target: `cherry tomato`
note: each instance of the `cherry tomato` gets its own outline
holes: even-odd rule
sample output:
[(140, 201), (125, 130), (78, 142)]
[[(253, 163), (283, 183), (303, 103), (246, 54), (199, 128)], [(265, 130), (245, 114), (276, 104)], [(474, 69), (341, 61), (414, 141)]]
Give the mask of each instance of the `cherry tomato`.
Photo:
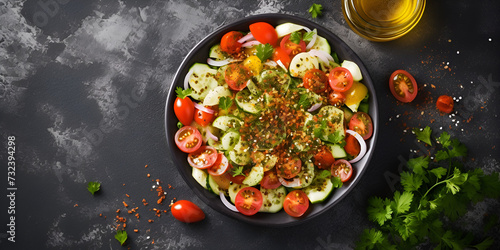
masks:
[(195, 204), (190, 201), (184, 200), (179, 200), (172, 205), (171, 208), (172, 215), (178, 220), (182, 222), (189, 223), (197, 222), (202, 220), (206, 217), (205, 216), (204, 212)]
[(227, 67), (225, 71), (225, 80), (228, 85), (232, 90), (239, 91), (246, 87), (247, 83), (251, 76), (251, 74), (249, 70), (241, 64), (239, 63), (232, 63), (227, 66)]
[(347, 182), (352, 176), (353, 169), (351, 164), (346, 160), (342, 159), (335, 161), (331, 169), (332, 176), (339, 177), (340, 177), (341, 181), (343, 182)]
[(219, 176), (224, 174), (229, 168), (229, 162), (225, 155), (223, 153), (219, 153), (217, 157), (217, 159), (213, 165), (207, 169), (208, 173), (213, 176)]
[(214, 114), (205, 112), (196, 108), (195, 109), (194, 121), (203, 127), (208, 125), (212, 122), (214, 118)]
[(357, 156), (360, 152), (360, 145), (357, 139), (353, 136), (349, 134), (346, 138), (346, 144), (344, 148), (347, 153), (352, 156)]
[(250, 25), (249, 26), (250, 31), (256, 40), (263, 44), (269, 43), (270, 45), (274, 46), (276, 45), (278, 40), (278, 36), (276, 31), (274, 27), (268, 23), (264, 22), (258, 22)]
[(201, 146), (199, 149), (194, 152), (190, 153), (188, 156), (188, 163), (193, 167), (200, 169), (205, 169), (209, 168), (214, 165), (218, 157), (218, 154), (216, 149), (210, 146)]
[(329, 74), (329, 83), (331, 88), (335, 91), (340, 92), (344, 92), (350, 89), (353, 84), (353, 78), (351, 73), (348, 69), (341, 67), (335, 67)]
[(450, 113), (453, 111), (454, 103), (453, 99), (449, 96), (445, 95), (441, 95), (438, 99), (436, 103), (437, 108), (442, 112), (446, 113)]
[(389, 81), (389, 85), (391, 92), (396, 99), (402, 102), (408, 103), (414, 100), (418, 92), (418, 88), (417, 84), (415, 80), (411, 74), (404, 70), (395, 70), (390, 77)]
[(313, 158), (313, 162), (315, 166), (316, 166), (320, 169), (329, 169), (331, 166), (335, 161), (335, 159), (332, 154), (326, 147), (322, 147), (319, 151)]
[(242, 43), (239, 43), (238, 40), (244, 36), (241, 32), (234, 31), (230, 31), (223, 36), (221, 40), (220, 47), (221, 45), (221, 50), (230, 54), (235, 54), (240, 52), (242, 47)]
[(292, 58), (296, 55), (302, 52), (305, 52), (306, 50), (306, 45), (304, 41), (302, 40), (297, 44), (291, 41), (290, 38), (291, 34), (284, 36), (280, 43), (280, 48), (282, 49)]
[(327, 88), (328, 77), (326, 75), (322, 70), (316, 69), (309, 69), (305, 74), (303, 78), (303, 83), (305, 88), (310, 90), (318, 94), (325, 91)]
[(289, 193), (288, 193), (285, 199), (283, 206), (286, 213), (291, 216), (295, 217), (299, 217), (303, 215), (307, 210), (309, 206), (309, 200), (306, 194), (301, 190), (295, 190)]
[(178, 130), (175, 135), (175, 142), (179, 149), (184, 152), (187, 153), (191, 153), (197, 150), (201, 147), (202, 141), (202, 136), (199, 131), (195, 128), (191, 126), (184, 126)]
[(370, 138), (373, 132), (373, 123), (371, 118), (367, 113), (361, 112), (356, 112), (351, 118), (349, 124), (349, 129), (352, 130), (356, 132), (362, 136), (364, 140), (366, 140)]
[(276, 169), (278, 176), (280, 176), (286, 179), (290, 179), (293, 178), (298, 175), (298, 174), (301, 170), (302, 164), (301, 160), (298, 158), (285, 158), (281, 160), (276, 164)]
[(228, 190), (231, 183), (230, 176), (230, 174), (227, 170), (227, 172), (223, 174), (218, 176), (213, 176), (212, 174), (212, 178), (215, 182), (220, 188), (221, 189)]
[(290, 57), (286, 51), (280, 47), (276, 47), (273, 53), (273, 59), (276, 63), (278, 60), (282, 62), (284, 66), (288, 69), (291, 61)]
[(257, 213), (260, 209), (263, 203), (263, 199), (262, 194), (259, 190), (253, 187), (245, 187), (238, 192), (235, 198), (235, 205), (238, 211), (243, 214), (246, 215), (253, 215)]
[(269, 171), (264, 172), (264, 176), (260, 183), (261, 187), (268, 189), (275, 189), (282, 185), (281, 184), (277, 175), (275, 171), (271, 170)]
[(230, 181), (237, 184), (242, 184), (242, 183), (249, 171), (244, 171), (243, 174), (245, 175), (239, 175), (233, 176), (233, 167), (234, 166), (230, 165), (230, 169), (226, 172), (228, 172)]
[(332, 91), (328, 96), (328, 102), (329, 104), (335, 106), (340, 107), (345, 104), (346, 98), (345, 93), (336, 91)]
[(189, 97), (185, 97), (183, 98), (177, 97), (174, 104), (174, 112), (176, 116), (181, 123), (186, 126), (191, 124), (192, 121), (194, 116), (194, 104), (190, 98)]

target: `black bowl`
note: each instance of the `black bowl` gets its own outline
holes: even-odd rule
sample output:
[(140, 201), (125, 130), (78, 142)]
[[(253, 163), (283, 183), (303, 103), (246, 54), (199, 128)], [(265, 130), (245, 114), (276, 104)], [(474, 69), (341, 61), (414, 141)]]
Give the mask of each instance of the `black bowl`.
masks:
[[(302, 223), (332, 208), (354, 188), (367, 168), (373, 153), (378, 133), (378, 105), (374, 87), (368, 72), (361, 60), (341, 39), (327, 29), (311, 21), (301, 18), (283, 14), (264, 14), (260, 15), (250, 16), (221, 27), (206, 37), (195, 46), (188, 54), (177, 71), (167, 97), (165, 115), (166, 136), (169, 150), (176, 166), (181, 175), (187, 183), (198, 196), (202, 200), (218, 212), (238, 220), (258, 225), (281, 227), (289, 226)], [(176, 96), (175, 87), (183, 87), (183, 80), (193, 62), (206, 63), (211, 46), (218, 43), (224, 34), (229, 31), (248, 31), (250, 24), (259, 21), (268, 22), (274, 26), (287, 22), (303, 25), (312, 29), (316, 27), (318, 34), (328, 40), (332, 48), (338, 55), (341, 60), (349, 60), (358, 64), (363, 76), (362, 82), (368, 87), (370, 95), (370, 114), (373, 120), (374, 128), (372, 137), (367, 141), (368, 151), (365, 157), (353, 165), (354, 171), (353, 178), (339, 189), (334, 190), (327, 200), (319, 204), (312, 204), (306, 213), (300, 218), (295, 218), (288, 215), (283, 210), (277, 213), (258, 213), (252, 216), (247, 216), (233, 212), (226, 208), (218, 196), (200, 186), (191, 175), (191, 167), (187, 161), (187, 154), (179, 150), (175, 144), (174, 137), (177, 130), (177, 120), (173, 111), (173, 107)]]

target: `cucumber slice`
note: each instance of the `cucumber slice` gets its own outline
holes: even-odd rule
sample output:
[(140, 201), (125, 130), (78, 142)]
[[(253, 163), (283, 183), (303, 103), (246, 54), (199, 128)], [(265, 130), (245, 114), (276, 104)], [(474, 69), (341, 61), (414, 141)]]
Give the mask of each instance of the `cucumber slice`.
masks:
[(327, 53), (327, 54), (331, 54), (331, 47), (326, 39), (318, 35), (316, 40), (314, 44), (311, 49), (314, 49), (323, 51)]
[(196, 168), (192, 167), (192, 175), (195, 180), (203, 187), (206, 189), (208, 189), (207, 178), (208, 174), (203, 170)]
[(330, 146), (330, 150), (332, 154), (332, 155), (335, 159), (342, 158), (343, 158), (347, 157), (347, 153), (346, 153), (344, 148), (337, 144), (333, 144)]
[(242, 189), (246, 187), (248, 187), (248, 185), (242, 184), (230, 183), (228, 191), (230, 199), (233, 204), (235, 203), (235, 198), (238, 192)]
[(354, 81), (360, 81), (363, 79), (362, 74), (357, 64), (351, 61), (345, 60), (344, 60), (341, 65), (343, 67), (348, 69), (351, 73)]
[(215, 181), (211, 175), (208, 175), (207, 182), (210, 189), (214, 194), (219, 195), (220, 192), (224, 192), (222, 193), (227, 194), (227, 190), (222, 189)]
[(207, 132), (208, 131), (217, 136), (220, 134), (217, 128), (214, 127), (210, 125), (208, 125), (204, 127), (193, 121), (190, 125), (193, 127), (197, 128), (200, 133), (202, 136), (202, 138), (203, 142), (207, 142), (208, 140), (212, 140), (212, 139), (208, 137)]
[(191, 97), (197, 100), (202, 101), (206, 96), (210, 90), (218, 86), (218, 83), (215, 77), (217, 70), (211, 68), (206, 64), (199, 63), (195, 63), (189, 70), (193, 72), (189, 78), (189, 85), (192, 90)]
[(223, 60), (227, 58), (228, 58), (227, 54), (221, 50), (221, 48), (220, 44), (216, 44), (211, 47), (209, 53), (209, 57), (218, 60)]
[(331, 193), (333, 189), (333, 185), (331, 181), (331, 176), (324, 178), (317, 178), (307, 187), (303, 189), (301, 189), (305, 192), (309, 199), (312, 204), (319, 203), (323, 202)]
[(311, 162), (306, 162), (305, 165), (305, 167), (300, 175), (300, 181), (301, 185), (297, 188), (303, 188), (307, 187), (311, 185), (315, 177), (315, 168), (313, 163)]
[(246, 165), (250, 163), (251, 161), (250, 153), (249, 151), (249, 147), (246, 142), (241, 141), (243, 140), (238, 140), (240, 141), (234, 146), (233, 150), (229, 151), (228, 156), (229, 160), (233, 162), (238, 165)]
[(253, 114), (260, 114), (260, 113), (264, 108), (264, 99), (263, 97), (259, 97), (252, 95), (250, 91), (246, 88), (237, 93), (235, 98), (237, 106), (240, 108), (244, 111)]
[(259, 211), (260, 212), (274, 213), (278, 212), (283, 208), (283, 204), (287, 193), (285, 186), (281, 186), (275, 189), (267, 189), (260, 187), (260, 190), (262, 194), (263, 198), (263, 203)]
[(294, 77), (303, 78), (306, 72), (311, 69), (317, 69), (319, 68), (319, 64), (318, 59), (314, 56), (313, 56), (306, 52), (302, 52), (302, 53), (297, 54), (292, 60), (289, 67), (289, 71), (291, 76)]
[(347, 125), (348, 125), (349, 122), (353, 115), (353, 113), (350, 109), (346, 107), (344, 107), (340, 108), (344, 111), (344, 119)]
[(278, 90), (281, 93), (285, 93), (288, 89), (291, 82), (291, 77), (285, 72), (281, 70), (265, 70), (261, 72), (259, 82), (257, 82), (257, 86), (261, 89), (267, 90), (274, 89)]
[(243, 121), (236, 117), (232, 116), (219, 116), (213, 121), (212, 126), (219, 129), (223, 131), (226, 131), (230, 129), (238, 129), (244, 124)]
[(306, 28), (304, 26), (292, 23), (284, 23), (279, 25), (275, 27), (278, 37), (278, 38), (283, 37), (296, 31), (298, 31)]
[(247, 185), (250, 186), (254, 186), (260, 183), (260, 182), (263, 178), (264, 174), (264, 170), (262, 166), (257, 165), (253, 167), (252, 168), (247, 176), (243, 181), (242, 183)]
[(205, 97), (203, 101), (203, 105), (207, 106), (211, 106), (218, 105), (219, 103), (219, 99), (222, 97), (232, 97), (232, 93), (227, 87), (221, 86), (217, 86), (209, 91), (207, 95)]
[(328, 136), (337, 132), (341, 135), (345, 135), (344, 128), (344, 112), (340, 109), (333, 106), (323, 106), (320, 110), (316, 116), (318, 117), (318, 121), (320, 124), (324, 121), (326, 121), (328, 125), (322, 132), (321, 140), (328, 141)]
[(235, 130), (228, 130), (221, 138), (221, 146), (223, 150), (233, 150), (235, 146), (239, 143), (240, 137), (240, 133)]

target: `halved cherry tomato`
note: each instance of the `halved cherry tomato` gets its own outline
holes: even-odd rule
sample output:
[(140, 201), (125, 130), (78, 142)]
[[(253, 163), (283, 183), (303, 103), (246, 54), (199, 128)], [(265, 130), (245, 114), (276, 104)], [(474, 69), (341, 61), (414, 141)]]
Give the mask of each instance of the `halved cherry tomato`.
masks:
[(181, 123), (186, 126), (191, 124), (192, 121), (194, 116), (194, 104), (190, 98), (189, 97), (185, 97), (183, 98), (177, 97), (174, 104), (174, 112), (176, 116)]
[(199, 131), (195, 128), (191, 126), (184, 126), (178, 130), (175, 135), (175, 142), (179, 149), (184, 152), (187, 153), (191, 153), (197, 150), (201, 147), (202, 141), (202, 136)]
[(233, 167), (234, 166), (230, 165), (230, 169), (228, 171), (230, 181), (237, 184), (242, 184), (242, 183), (249, 171), (244, 171), (243, 174), (245, 175), (233, 175)]
[(320, 169), (329, 169), (331, 166), (335, 161), (335, 159), (332, 154), (326, 147), (322, 147), (319, 151), (313, 158), (313, 162), (315, 166), (316, 166)]
[(239, 43), (238, 40), (244, 36), (241, 32), (234, 31), (230, 31), (223, 36), (221, 40), (220, 47), (221, 45), (221, 50), (230, 54), (240, 53), (242, 47), (242, 43)]
[(411, 74), (404, 70), (397, 70), (390, 75), (389, 83), (390, 91), (397, 100), (407, 103), (413, 101), (417, 95), (418, 89), (417, 83)]
[(208, 173), (213, 176), (219, 176), (224, 174), (229, 168), (229, 162), (225, 155), (223, 153), (219, 153), (217, 157), (217, 159), (213, 165), (207, 169)]
[(282, 185), (281, 184), (277, 175), (275, 171), (271, 170), (269, 171), (264, 172), (264, 176), (260, 183), (261, 187), (268, 189), (275, 189)]
[(296, 55), (302, 52), (305, 52), (306, 50), (306, 43), (302, 40), (297, 44), (291, 41), (290, 38), (291, 35), (289, 34), (282, 38), (281, 42), (280, 43), (280, 47), (292, 58)]
[(309, 69), (305, 74), (303, 78), (303, 83), (305, 88), (310, 90), (318, 94), (325, 91), (327, 87), (328, 78), (327, 76), (322, 70), (318, 69)]
[(268, 23), (264, 22), (258, 22), (250, 25), (249, 26), (250, 31), (256, 40), (263, 44), (269, 43), (270, 45), (274, 46), (276, 45), (278, 40), (278, 36), (276, 31), (274, 27)]
[(195, 109), (195, 113), (194, 118), (195, 122), (204, 127), (205, 126), (210, 125), (214, 118), (214, 114), (205, 112), (196, 108)]
[(205, 216), (204, 212), (195, 204), (190, 201), (184, 200), (179, 200), (172, 205), (171, 208), (172, 215), (178, 220), (182, 222), (189, 223), (197, 222), (202, 220), (206, 217)]
[(360, 152), (361, 149), (359, 148), (361, 147), (357, 139), (353, 136), (349, 134), (348, 134), (346, 138), (346, 144), (344, 148), (347, 153), (352, 156), (357, 156)]
[(366, 140), (370, 138), (373, 132), (373, 123), (371, 118), (367, 113), (361, 112), (356, 112), (351, 118), (349, 124), (349, 129), (352, 130), (356, 132), (362, 136), (364, 140)]
[(335, 91), (340, 92), (344, 92), (350, 89), (353, 84), (353, 78), (351, 73), (348, 69), (341, 67), (335, 67), (329, 74), (329, 83), (331, 88)]
[(351, 164), (346, 160), (342, 159), (336, 161), (335, 162), (332, 166), (331, 170), (332, 176), (338, 177), (340, 178), (342, 182), (347, 182), (352, 176), (353, 169)]
[(442, 112), (446, 113), (450, 113), (453, 111), (454, 103), (453, 99), (450, 96), (446, 95), (441, 95), (438, 99), (436, 103), (437, 108)]
[(218, 154), (216, 149), (210, 146), (201, 146), (199, 149), (194, 152), (190, 153), (188, 156), (188, 163), (193, 167), (200, 169), (205, 169), (209, 168), (214, 165), (218, 157)]
[(301, 190), (295, 190), (289, 193), (288, 193), (285, 199), (283, 206), (286, 213), (291, 216), (295, 217), (299, 217), (303, 215), (307, 210), (309, 206), (309, 200), (306, 194)]
[(278, 176), (280, 176), (286, 179), (290, 179), (293, 178), (298, 175), (298, 174), (301, 170), (302, 164), (301, 160), (298, 158), (282, 158), (276, 165), (276, 169)]
[(227, 65), (227, 67), (225, 71), (225, 80), (228, 85), (232, 90), (239, 91), (246, 87), (247, 83), (251, 76), (251, 74), (249, 70), (241, 64), (239, 63), (232, 63)]
[(219, 188), (224, 190), (228, 190), (231, 183), (230, 176), (231, 174), (228, 172), (227, 172), (223, 174), (218, 176), (212, 176), (212, 178), (219, 187)]
[(332, 91), (328, 96), (328, 102), (329, 104), (335, 106), (340, 107), (345, 104), (346, 98), (345, 93), (336, 91)]
[(238, 192), (235, 198), (235, 205), (238, 211), (243, 214), (246, 215), (253, 215), (259, 211), (263, 203), (263, 199), (262, 194), (259, 190), (253, 187), (245, 187)]
[(280, 47), (276, 47), (273, 54), (273, 61), (277, 62), (278, 60), (282, 62), (284, 66), (288, 69), (291, 61), (290, 57), (286, 51)]

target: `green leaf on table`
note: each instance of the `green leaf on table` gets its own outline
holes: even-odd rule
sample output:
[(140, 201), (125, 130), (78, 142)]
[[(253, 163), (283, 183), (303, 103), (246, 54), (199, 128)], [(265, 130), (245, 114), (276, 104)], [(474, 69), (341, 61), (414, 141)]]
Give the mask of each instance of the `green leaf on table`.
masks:
[(429, 126), (426, 126), (422, 131), (419, 129), (416, 128), (412, 130), (416, 135), (417, 139), (424, 142), (429, 145), (432, 146), (432, 143), (430, 138), (432, 131)]
[(440, 161), (445, 160), (450, 158), (450, 157), (447, 151), (443, 150), (439, 150), (438, 152), (437, 150), (435, 157), (435, 161), (439, 162)]
[(453, 149), (449, 150), (449, 154), (451, 158), (456, 157), (463, 157), (467, 156), (467, 151), (468, 151), (465, 145), (461, 143), (460, 142), (458, 139), (452, 139), (450, 145), (452, 148)]
[(323, 8), (321, 4), (317, 4), (313, 3), (311, 7), (309, 8), (308, 12), (311, 14), (312, 18), (317, 18), (317, 17), (322, 15), (322, 12)]
[(446, 132), (442, 132), (439, 138), (438, 139), (439, 143), (441, 143), (444, 148), (446, 148), (450, 146), (450, 135)]
[(409, 168), (415, 173), (420, 175), (424, 175), (426, 174), (426, 170), (428, 167), (430, 161), (429, 156), (420, 156), (420, 157), (409, 159), (407, 163)]
[(372, 221), (376, 222), (380, 225), (382, 226), (388, 220), (392, 219), (392, 212), (393, 212), (391, 208), (390, 203), (388, 204), (378, 197), (371, 197), (369, 200), (369, 206), (367, 210), (368, 214), (368, 218)]
[(411, 173), (407, 172), (402, 172), (401, 175), (401, 183), (404, 188), (404, 190), (410, 192), (417, 191), (421, 186), (423, 182), (423, 179), (421, 175), (415, 175)]
[(115, 239), (119, 241), (121, 245), (123, 245), (127, 239), (128, 237), (127, 232), (123, 230), (119, 231), (117, 231), (114, 237), (115, 237)]
[(396, 191), (394, 195), (394, 208), (397, 214), (400, 214), (405, 213), (410, 209), (411, 203), (413, 199), (413, 193), (405, 191), (402, 194), (398, 191)]
[(92, 193), (93, 196), (94, 194), (94, 193), (100, 190), (100, 185), (102, 185), (98, 182), (89, 182), (87, 187), (88, 191)]
[(446, 169), (442, 167), (439, 167), (435, 168), (429, 171), (433, 174), (439, 179), (443, 178), (441, 177), (447, 174), (447, 169)]

